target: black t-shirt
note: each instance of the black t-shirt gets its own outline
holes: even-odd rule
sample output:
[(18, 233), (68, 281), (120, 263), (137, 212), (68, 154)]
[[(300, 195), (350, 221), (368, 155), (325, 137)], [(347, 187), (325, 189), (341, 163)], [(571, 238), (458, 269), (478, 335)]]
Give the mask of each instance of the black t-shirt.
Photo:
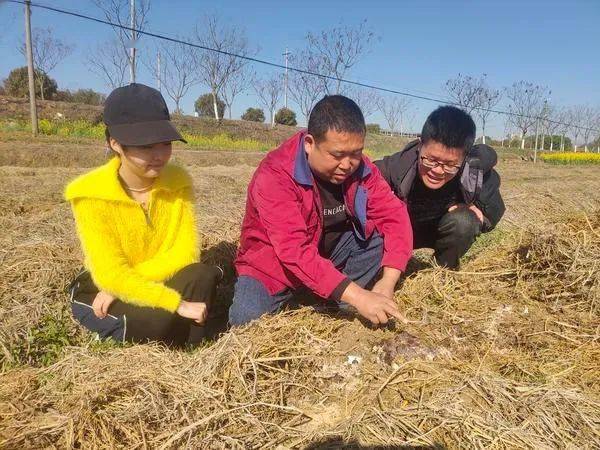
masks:
[(462, 196), (459, 189), (459, 177), (458, 175), (439, 189), (429, 189), (423, 182), (418, 173), (407, 199), (407, 206), (411, 222), (414, 229), (416, 225), (437, 222), (448, 212), (448, 208), (457, 203), (461, 202)]
[(343, 186), (325, 181), (319, 179), (315, 177), (316, 183), (319, 190), (322, 205), (323, 209), (322, 213), (323, 221), (323, 232), (319, 246), (319, 253), (325, 257), (329, 257), (343, 233), (351, 229), (351, 225), (344, 201), (343, 194)]

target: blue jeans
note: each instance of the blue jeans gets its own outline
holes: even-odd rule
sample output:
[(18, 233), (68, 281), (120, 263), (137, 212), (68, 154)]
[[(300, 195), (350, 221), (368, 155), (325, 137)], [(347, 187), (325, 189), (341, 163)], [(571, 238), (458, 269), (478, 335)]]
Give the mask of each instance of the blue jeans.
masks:
[[(376, 233), (367, 241), (358, 240), (353, 231), (348, 231), (342, 235), (340, 239), (329, 258), (338, 270), (342, 272), (353, 281), (363, 287), (373, 280), (379, 271), (383, 255), (383, 239)], [(287, 288), (275, 294), (271, 295), (260, 281), (248, 276), (239, 276), (236, 282), (233, 301), (229, 313), (229, 322), (232, 326), (241, 325), (256, 319), (265, 314), (274, 313), (280, 310), (293, 299), (295, 292), (291, 289)]]

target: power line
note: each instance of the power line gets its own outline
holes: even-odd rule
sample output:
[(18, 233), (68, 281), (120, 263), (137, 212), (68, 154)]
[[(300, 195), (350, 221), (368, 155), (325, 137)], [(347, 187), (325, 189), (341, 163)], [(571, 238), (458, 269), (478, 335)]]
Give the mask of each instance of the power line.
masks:
[[(280, 64), (269, 61), (212, 48), (175, 38), (143, 30), (136, 28), (114, 23), (108, 20), (101, 19), (83, 14), (49, 6), (29, 2), (30, 6), (103, 24), (122, 29), (127, 30), (138, 35), (144, 35), (180, 44), (186, 45), (203, 50), (214, 52), (281, 69), (286, 69), (285, 65)], [(461, 107), (460, 104), (428, 96), (420, 95), (355, 81), (345, 79), (293, 67), (287, 65), (287, 70), (318, 77), (328, 80), (335, 81), (388, 93), (399, 95), (421, 100)], [(491, 109), (480, 107), (473, 107), (477, 110), (503, 115), (520, 117), (546, 121), (550, 123), (572, 127), (587, 131), (600, 132), (600, 130), (548, 119), (541, 116), (531, 116), (507, 111)], [(27, 1), (21, 0), (5, 0), (10, 3), (25, 5)]]

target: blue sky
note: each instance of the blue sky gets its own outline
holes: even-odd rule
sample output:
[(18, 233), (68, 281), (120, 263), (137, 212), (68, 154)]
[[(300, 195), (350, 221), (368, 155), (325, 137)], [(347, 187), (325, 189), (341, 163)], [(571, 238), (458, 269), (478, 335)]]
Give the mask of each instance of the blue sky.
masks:
[[(525, 80), (549, 87), (552, 92), (551, 101), (560, 105), (587, 104), (600, 107), (600, 4), (600, 0), (542, 1), (390, 1), (327, 0), (298, 2), (225, 0), (218, 2), (179, 0), (152, 0), (148, 30), (169, 35), (189, 33), (205, 13), (216, 14), (237, 28), (244, 29), (249, 40), (260, 47), (259, 58), (283, 63), (282, 54), (286, 47), (293, 51), (302, 47), (307, 32), (330, 28), (339, 23), (356, 24), (365, 18), (380, 38), (347, 76), (351, 79), (394, 89), (443, 97), (442, 86), (446, 80), (460, 73), (476, 76), (487, 73), (490, 86), (501, 88), (519, 80)], [(113, 36), (110, 27), (33, 8), (32, 27), (51, 26), (60, 38), (76, 46), (75, 52), (50, 74), (62, 89), (92, 88), (104, 92), (109, 90), (85, 65), (83, 55), (92, 47)], [(0, 1), (0, 16), (4, 25), (0, 35), (0, 77), (5, 78), (12, 69), (25, 63), (23, 57), (15, 48), (24, 33), (22, 6)], [(100, 17), (100, 13), (90, 0), (39, 0), (40, 3)], [(426, 116), (437, 104), (415, 100), (412, 127), (419, 130)], [(233, 111), (235, 117), (257, 102), (251, 91), (241, 95)], [(195, 86), (183, 102), (183, 110), (191, 114), (195, 98), (208, 90), (202, 86)], [(498, 135), (504, 131), (504, 118), (493, 118), (487, 134)], [(154, 86), (154, 79), (142, 68), (137, 80)], [(272, 69), (256, 66), (258, 74), (268, 74)], [(368, 122), (384, 122), (379, 114), (374, 114)], [(148, 46), (152, 44), (150, 38), (143, 38)]]

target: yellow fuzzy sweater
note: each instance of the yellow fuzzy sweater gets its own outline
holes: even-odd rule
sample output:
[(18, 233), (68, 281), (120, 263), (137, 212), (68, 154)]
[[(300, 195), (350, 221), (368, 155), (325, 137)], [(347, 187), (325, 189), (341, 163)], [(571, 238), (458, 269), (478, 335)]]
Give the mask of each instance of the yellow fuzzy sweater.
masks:
[(153, 185), (146, 213), (139, 203), (129, 198), (118, 180), (119, 158), (114, 158), (106, 164), (73, 180), (65, 189), (65, 198), (71, 203), (85, 258), (85, 265), (97, 287), (126, 302), (140, 306), (162, 308), (171, 312), (175, 312), (181, 300), (180, 294), (162, 283), (186, 266), (198, 261), (199, 253), (193, 206), (193, 192), (191, 178), (184, 169), (170, 164), (165, 167)]

